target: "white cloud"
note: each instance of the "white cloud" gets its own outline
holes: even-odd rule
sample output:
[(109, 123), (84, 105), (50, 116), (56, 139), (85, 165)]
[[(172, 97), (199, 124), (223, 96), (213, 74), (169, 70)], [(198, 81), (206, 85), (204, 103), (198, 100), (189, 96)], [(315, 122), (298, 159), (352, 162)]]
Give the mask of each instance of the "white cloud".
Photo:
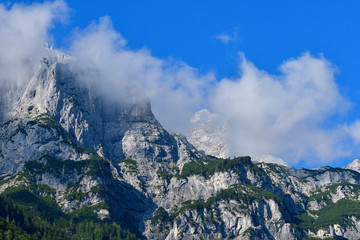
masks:
[[(84, 30), (79, 32), (76, 36), (70, 52), (78, 61), (83, 66), (92, 66), (97, 69), (98, 76), (92, 79), (99, 84), (99, 88), (106, 92), (106, 96), (117, 98), (123, 101), (125, 96), (133, 102), (144, 97), (142, 92), (137, 91), (133, 94), (126, 92), (122, 89), (127, 89), (130, 83), (142, 88), (146, 96), (150, 98), (154, 113), (160, 121), (166, 127), (172, 131), (184, 131), (188, 125), (193, 112), (199, 109), (201, 106), (206, 105), (205, 98), (205, 93), (214, 77), (211, 73), (206, 75), (200, 75), (197, 70), (182, 62), (169, 59), (165, 60), (153, 57), (148, 49), (131, 50), (127, 48), (125, 40), (113, 27), (109, 18), (104, 16), (98, 23), (94, 23)], [(92, 78), (86, 75), (87, 80)]]
[[(281, 75), (275, 76), (260, 70), (242, 56), (242, 62), (240, 66), (241, 76), (236, 79), (223, 79), (217, 82), (213, 74), (201, 74), (195, 69), (183, 62), (171, 59), (161, 59), (154, 57), (148, 49), (130, 49), (126, 44), (126, 40), (114, 29), (109, 18), (104, 17), (73, 36), (70, 53), (79, 65), (74, 66), (86, 73), (87, 80), (96, 84), (111, 99), (119, 101), (137, 101), (149, 97), (155, 115), (164, 126), (171, 131), (186, 132), (193, 113), (203, 108), (208, 108), (226, 122), (228, 127), (227, 138), (228, 147), (233, 155), (244, 154), (269, 154), (281, 157), (292, 164), (301, 159), (328, 161), (350, 154), (343, 141), (351, 137), (360, 144), (360, 124), (357, 120), (351, 124), (338, 123), (340, 127), (327, 128), (332, 117), (346, 112), (349, 102), (341, 96), (335, 82), (334, 75), (337, 69), (323, 57), (314, 57), (307, 53), (297, 58), (286, 61), (280, 67)], [(29, 6), (16, 4), (8, 6), (0, 3), (0, 83), (24, 81), (42, 56), (44, 43), (51, 40), (50, 30), (55, 21), (62, 21), (68, 10), (65, 2), (59, 0), (42, 4), (34, 4)], [(223, 34), (216, 37), (226, 44), (237, 39), (237, 30), (231, 35)], [(131, 88), (130, 92), (126, 90), (132, 85), (140, 86), (142, 90)]]
[(188, 137), (188, 139), (197, 149), (205, 152), (206, 154), (218, 157), (225, 158), (229, 157), (230, 153), (225, 140), (229, 130), (225, 120), (223, 119), (217, 114), (211, 113), (209, 110), (203, 109), (194, 114), (191, 120), (191, 133)]
[(8, 5), (0, 4), (0, 81), (3, 85), (5, 82), (17, 82), (26, 80), (34, 65), (38, 64), (39, 60), (44, 53), (44, 43), (51, 40), (49, 31), (53, 26), (54, 21), (63, 21), (68, 10), (65, 2), (58, 0), (59, 1), (49, 2), (42, 4), (25, 5), (19, 4)]
[(341, 95), (334, 80), (335, 67), (322, 57), (316, 58), (307, 53), (298, 58), (286, 61), (280, 66), (281, 76), (274, 76), (258, 69), (242, 55), (241, 72), (241, 77), (237, 79), (223, 79), (216, 88), (212, 102), (213, 110), (228, 121), (229, 129), (228, 143), (233, 154), (245, 153), (252, 154), (270, 154), (281, 157), (292, 163), (304, 158), (311, 162), (314, 157), (324, 161), (330, 161), (337, 157), (344, 156), (348, 154), (341, 142), (344, 136), (343, 130), (339, 129), (327, 129), (322, 126), (331, 116), (345, 112), (349, 104)]
[(239, 32), (237, 27), (235, 27), (233, 31), (230, 34), (226, 33), (220, 34), (214, 37), (226, 45), (231, 42), (235, 44), (235, 48), (236, 50), (236, 46), (239, 39)]
[(356, 143), (360, 143), (360, 120), (355, 120), (353, 123), (347, 124), (344, 126), (344, 128), (348, 135), (352, 137), (352, 138)]
[[(79, 61), (80, 65), (97, 69), (96, 76), (85, 75), (87, 80), (93, 80), (105, 92), (107, 96), (123, 102), (130, 99), (131, 102), (143, 100), (145, 96), (149, 97), (152, 104), (155, 115), (166, 128), (172, 131), (186, 132), (189, 122), (193, 113), (202, 108), (207, 107), (227, 121), (229, 128), (227, 139), (227, 143), (232, 155), (252, 154), (250, 155), (269, 154), (281, 157), (293, 163), (301, 159), (315, 157), (324, 161), (330, 161), (337, 157), (344, 156), (348, 154), (343, 145), (339, 144), (345, 136), (343, 129), (338, 128), (328, 129), (321, 127), (332, 116), (344, 112), (349, 104), (341, 95), (335, 83), (334, 74), (336, 70), (332, 64), (322, 57), (316, 58), (307, 53), (296, 59), (288, 60), (280, 66), (281, 75), (273, 76), (258, 69), (242, 56), (241, 71), (241, 77), (237, 79), (224, 79), (216, 84), (212, 74), (203, 76), (194, 69), (182, 62), (161, 59), (153, 57), (148, 49), (143, 48), (138, 50), (130, 49), (126, 46), (126, 41), (113, 27), (109, 18), (104, 17), (76, 35), (70, 53)], [(141, 87), (144, 92), (137, 90), (132, 92), (124, 91), (131, 84)], [(208, 94), (212, 99), (206, 98)]]
[(223, 42), (226, 46), (232, 38), (230, 35), (226, 34), (223, 34), (216, 36), (216, 39), (221, 40), (219, 41)]

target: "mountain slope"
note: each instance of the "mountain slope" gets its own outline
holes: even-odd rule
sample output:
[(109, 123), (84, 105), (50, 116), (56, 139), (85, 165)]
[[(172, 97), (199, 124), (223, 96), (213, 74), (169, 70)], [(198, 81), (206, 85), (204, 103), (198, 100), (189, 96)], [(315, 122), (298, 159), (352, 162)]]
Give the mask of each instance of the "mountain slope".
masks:
[[(26, 186), (32, 183), (37, 184), (44, 184), (56, 190), (55, 199), (64, 211), (72, 211), (83, 206), (92, 206), (104, 201), (116, 212), (112, 218), (137, 230), (141, 229), (140, 223), (146, 215), (150, 215), (155, 205), (141, 191), (144, 178), (151, 178), (153, 173), (161, 162), (169, 164), (180, 163), (189, 159), (194, 149), (190, 150), (187, 143), (180, 138), (172, 135), (165, 131), (153, 116), (148, 102), (138, 103), (134, 105), (123, 105), (110, 102), (103, 98), (95, 91), (82, 85), (76, 78), (76, 73), (71, 72), (65, 56), (53, 54), (41, 62), (40, 66), (28, 84), (20, 98), (14, 105), (11, 112), (0, 130), (0, 175), (2, 179), (9, 179), (1, 187), (2, 189), (16, 185)], [(123, 175), (131, 174), (136, 163), (138, 175), (132, 182), (136, 187), (131, 186), (123, 180)], [(139, 163), (153, 161), (153, 168)], [(129, 216), (134, 220), (130, 223), (126, 223)], [(79, 195), (83, 197), (72, 199), (72, 195)], [(95, 192), (91, 189), (100, 189)]]
[[(82, 81), (69, 56), (49, 49), (49, 56), (43, 59), (33, 77), (23, 86), (2, 86), (0, 97), (1, 102), (0, 157), (0, 195), (25, 210), (29, 207), (54, 226), (63, 226), (59, 218), (77, 219), (85, 216), (74, 225), (79, 226), (91, 220), (104, 227), (113, 222), (147, 239), (301, 239), (312, 236), (316, 237), (337, 236), (352, 239), (360, 238), (360, 207), (360, 175), (355, 161), (346, 168), (323, 167), (315, 170), (301, 169), (296, 170), (288, 166), (254, 161), (249, 157), (225, 159), (208, 156), (199, 151), (182, 136), (168, 133), (156, 119), (147, 100), (117, 102), (106, 97), (91, 83)], [(43, 210), (35, 208), (39, 202), (50, 202), (53, 215), (41, 215)], [(29, 205), (24, 204), (21, 193), (35, 200)], [(19, 221), (17, 225), (28, 231)]]

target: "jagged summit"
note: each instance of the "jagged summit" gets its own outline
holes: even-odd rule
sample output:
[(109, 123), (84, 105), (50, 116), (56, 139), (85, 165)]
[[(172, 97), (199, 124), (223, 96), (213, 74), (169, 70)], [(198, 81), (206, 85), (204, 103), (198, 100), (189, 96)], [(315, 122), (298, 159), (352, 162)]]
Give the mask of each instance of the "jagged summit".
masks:
[[(22, 96), (24, 92), (28, 86), (30, 79), (34, 79), (36, 74), (40, 72), (43, 64), (39, 64), (34, 70), (34, 72), (28, 73), (34, 77), (28, 76), (23, 76), (23, 80), (22, 78), (21, 81), (12, 81), (10, 80), (2, 82), (0, 89), (0, 124), (2, 124), (11, 118), (14, 113), (14, 104), (16, 104)], [(46, 55), (42, 60), (42, 62), (46, 63), (50, 66), (56, 62), (58, 63), (65, 62), (71, 58), (67, 55), (54, 49), (44, 48)], [(33, 69), (30, 66), (29, 69)], [(18, 112), (18, 114), (22, 112)]]
[[(90, 149), (115, 162), (128, 158), (144, 159), (154, 161), (159, 159), (170, 162), (185, 160), (177, 151), (178, 146), (183, 140), (177, 139), (165, 131), (152, 113), (149, 101), (145, 100), (141, 102), (129, 103), (116, 102), (109, 100), (98, 91), (96, 87), (80, 79), (77, 72), (72, 68), (70, 57), (56, 50), (48, 49), (48, 56), (43, 58), (38, 68), (22, 90), (19, 99), (5, 99), (14, 104), (5, 109), (11, 108), (10, 113), (6, 113), (7, 126), (22, 126), (26, 132), (24, 141), (32, 145), (39, 142), (32, 140), (26, 130), (33, 131), (33, 126), (29, 127), (29, 123), (42, 121), (38, 119), (47, 118), (60, 128), (67, 138), (83, 147)], [(24, 159), (15, 159), (19, 157), (6, 149), (18, 148), (2, 142), (3, 156), (9, 162), (25, 162), (29, 156), (36, 156), (39, 154), (30, 154)], [(62, 154), (68, 158), (77, 159), (76, 155)], [(55, 132), (53, 138), (59, 138)], [(6, 130), (2, 135), (9, 135)], [(41, 138), (46, 136), (35, 136)], [(19, 133), (14, 133), (16, 137)], [(49, 140), (44, 140), (44, 144)]]

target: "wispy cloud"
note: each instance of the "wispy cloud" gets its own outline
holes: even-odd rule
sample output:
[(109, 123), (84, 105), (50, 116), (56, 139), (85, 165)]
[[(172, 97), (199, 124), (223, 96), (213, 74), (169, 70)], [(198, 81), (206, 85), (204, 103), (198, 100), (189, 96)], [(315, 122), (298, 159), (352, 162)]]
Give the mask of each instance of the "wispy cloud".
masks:
[(224, 44), (227, 45), (231, 42), (235, 44), (235, 49), (239, 39), (239, 32), (237, 26), (230, 34), (228, 33), (223, 33), (216, 36), (215, 35), (215, 39), (219, 40), (220, 41)]
[(222, 35), (217, 35), (215, 38), (219, 40), (225, 44), (226, 46), (232, 38), (230, 35), (226, 34), (220, 34)]
[(54, 21), (62, 21), (66, 18), (68, 10), (66, 3), (64, 1), (58, 0), (59, 1), (49, 2), (42, 4), (34, 4), (30, 5), (16, 4), (11, 5), (7, 4), (0, 4), (0, 83), (7, 81), (23, 81), (31, 71), (34, 65), (38, 63), (44, 53), (44, 43), (52, 40), (49, 31), (53, 26)]
[(97, 69), (100, 77), (96, 77), (86, 76), (87, 81), (92, 81), (98, 85), (100, 89), (105, 92), (107, 97), (111, 97), (124, 102), (124, 97), (129, 100), (136, 101), (144, 95), (137, 92), (129, 95), (129, 91), (124, 92), (125, 86), (132, 84), (141, 87), (146, 96), (150, 99), (153, 109), (153, 111), (162, 124), (173, 131), (184, 131), (188, 125), (193, 112), (199, 109), (206, 104), (205, 100), (206, 91), (214, 80), (213, 74), (200, 75), (197, 69), (192, 68), (183, 62), (174, 60), (164, 60), (152, 56), (149, 50), (145, 48), (136, 50), (129, 49), (126, 45), (126, 41), (113, 27), (109, 17), (104, 17), (98, 22), (91, 25), (77, 34), (71, 48), (71, 53), (81, 66), (91, 66)]

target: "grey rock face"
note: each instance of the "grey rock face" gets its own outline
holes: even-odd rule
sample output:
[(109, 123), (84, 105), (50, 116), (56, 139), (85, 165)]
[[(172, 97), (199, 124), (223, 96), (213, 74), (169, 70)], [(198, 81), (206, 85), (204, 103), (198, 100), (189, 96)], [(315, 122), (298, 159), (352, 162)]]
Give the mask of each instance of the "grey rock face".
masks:
[(205, 152), (206, 154), (218, 157), (223, 158), (229, 157), (230, 153), (229, 149), (226, 142), (226, 137), (228, 129), (226, 122), (217, 115), (212, 113), (205, 109), (203, 109), (195, 113), (191, 120), (192, 130), (189, 139), (194, 145), (198, 149)]
[[(247, 157), (231, 159), (218, 159), (201, 153), (181, 135), (169, 134), (153, 116), (149, 101), (117, 102), (105, 97), (91, 84), (81, 80), (69, 57), (56, 51), (50, 51), (48, 57), (44, 58), (34, 75), (24, 86), (1, 86), (0, 91), (0, 192), (16, 186), (31, 189), (46, 185), (52, 191), (35, 191), (40, 196), (51, 196), (66, 213), (86, 206), (92, 206), (100, 219), (117, 221), (124, 227), (140, 233), (147, 239), (300, 239), (310, 236), (318, 237), (337, 236), (352, 239), (360, 238), (360, 212), (350, 207), (360, 205), (360, 177), (358, 160), (344, 168), (295, 169), (285, 165), (251, 160)], [(214, 151), (221, 153), (224, 149), (216, 141), (204, 140), (199, 132), (192, 141), (202, 140), (198, 146), (217, 146)], [(326, 216), (331, 213), (332, 219)]]
[[(216, 114), (212, 113), (206, 109), (202, 109), (194, 114), (191, 120), (191, 132), (188, 139), (197, 149), (208, 155), (214, 156), (220, 158), (228, 158), (235, 155), (233, 150), (229, 146), (228, 132), (230, 131), (229, 127), (226, 121)], [(268, 154), (259, 154), (255, 155), (251, 155), (253, 161), (259, 162), (272, 163), (288, 166), (286, 162), (279, 158)], [(236, 152), (240, 151), (237, 148)]]
[[(146, 198), (143, 192), (137, 190), (139, 181), (143, 182), (147, 179), (153, 178), (154, 172), (146, 164), (155, 163), (155, 168), (160, 162), (170, 164), (186, 162), (190, 160), (189, 152), (195, 151), (187, 142), (166, 132), (152, 114), (149, 101), (145, 101), (132, 104), (116, 103), (102, 96), (98, 91), (77, 78), (77, 73), (71, 69), (71, 58), (57, 52), (50, 52), (49, 56), (43, 59), (38, 69), (27, 85), (22, 88), (22, 93), (11, 94), (8, 88), (1, 89), (2, 125), (0, 132), (0, 179), (12, 179), (25, 170), (31, 162), (38, 162), (46, 167), (55, 161), (63, 167), (62, 174), (39, 173), (34, 175), (37, 184), (45, 184), (57, 190), (56, 199), (64, 211), (69, 211), (89, 205), (96, 205), (105, 199), (112, 210), (117, 212), (113, 218), (126, 225), (136, 226), (136, 230), (141, 229), (141, 221), (152, 216), (151, 212), (156, 208), (150, 199)], [(107, 175), (100, 179), (85, 177), (87, 171), (85, 167), (78, 172), (74, 171), (66, 172), (66, 161), (81, 162), (72, 164), (81, 166), (88, 163), (91, 159), (97, 156), (102, 158), (106, 168)], [(125, 182), (121, 171), (122, 160), (131, 158), (138, 165), (142, 175), (140, 180), (136, 179), (135, 187)], [(69, 184), (76, 184), (80, 186), (73, 191), (89, 195), (80, 201), (66, 199), (69, 191)], [(100, 187), (108, 190), (108, 194), (102, 198), (97, 194), (93, 194), (90, 190), (94, 187)], [(130, 224), (121, 218), (129, 215), (133, 220)], [(17, 183), (13, 183), (2, 186), (12, 186)], [(98, 209), (104, 215), (105, 209)]]

